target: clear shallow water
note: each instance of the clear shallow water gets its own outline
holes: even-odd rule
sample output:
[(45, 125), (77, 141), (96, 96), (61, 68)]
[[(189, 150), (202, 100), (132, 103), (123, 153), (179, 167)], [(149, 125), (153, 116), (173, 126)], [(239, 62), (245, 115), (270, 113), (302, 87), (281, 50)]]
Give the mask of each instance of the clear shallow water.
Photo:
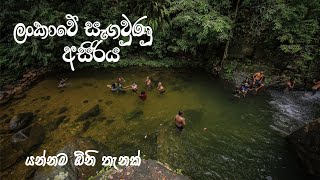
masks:
[[(58, 117), (57, 112), (61, 107), (65, 106), (69, 109), (65, 114), (69, 120), (61, 124), (57, 129), (46, 133), (44, 143), (33, 153), (40, 155), (45, 148), (49, 154), (54, 154), (67, 144), (71, 136), (89, 137), (107, 146), (111, 154), (115, 156), (136, 154), (139, 148), (144, 158), (152, 158), (168, 164), (174, 169), (178, 169), (193, 179), (303, 179), (304, 175), (296, 160), (288, 150), (288, 146), (281, 132), (288, 129), (275, 125), (284, 118), (278, 118), (282, 114), (274, 95), (270, 96), (265, 94), (253, 95), (243, 99), (233, 99), (231, 92), (232, 87), (222, 81), (210, 79), (207, 74), (199, 71), (166, 70), (134, 69), (103, 70), (91, 71), (79, 71), (67, 74), (51, 75), (28, 91), (26, 98), (16, 102), (12, 106), (0, 107), (0, 116), (4, 113), (11, 114), (30, 111), (37, 112), (37, 122), (45, 126), (49, 124), (51, 120)], [(105, 86), (112, 83), (121, 74), (127, 81), (125, 86), (134, 81), (138, 82), (139, 90), (145, 89), (143, 81), (147, 75), (161, 81), (167, 90), (164, 95), (159, 95), (155, 89), (147, 91), (148, 97), (146, 101), (142, 102), (135, 93), (129, 91), (125, 94), (113, 94)], [(76, 118), (83, 112), (97, 104), (100, 106), (101, 112), (89, 126), (87, 130), (83, 131), (84, 122), (75, 122)], [(176, 131), (173, 119), (178, 110), (184, 110), (187, 124), (182, 133)], [(57, 88), (58, 78), (68, 77), (72, 85), (62, 91)], [(26, 168), (22, 162), (13, 168), (17, 176)], [(144, 112), (140, 116), (129, 119), (127, 115), (137, 111)], [(50, 96), (49, 100), (40, 99), (46, 96)], [(206, 132), (202, 128), (207, 128)]]

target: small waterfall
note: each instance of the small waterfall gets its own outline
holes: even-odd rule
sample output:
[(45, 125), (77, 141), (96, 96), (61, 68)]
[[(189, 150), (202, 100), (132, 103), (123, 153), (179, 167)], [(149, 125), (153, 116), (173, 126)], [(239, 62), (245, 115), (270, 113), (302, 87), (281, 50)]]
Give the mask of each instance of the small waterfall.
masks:
[(312, 96), (310, 92), (298, 91), (287, 93), (286, 94), (280, 91), (270, 90), (271, 97), (271, 101), (268, 102), (273, 108), (273, 123), (269, 126), (273, 129), (285, 135), (287, 135), (293, 131), (319, 116), (320, 110), (320, 93), (318, 92)]

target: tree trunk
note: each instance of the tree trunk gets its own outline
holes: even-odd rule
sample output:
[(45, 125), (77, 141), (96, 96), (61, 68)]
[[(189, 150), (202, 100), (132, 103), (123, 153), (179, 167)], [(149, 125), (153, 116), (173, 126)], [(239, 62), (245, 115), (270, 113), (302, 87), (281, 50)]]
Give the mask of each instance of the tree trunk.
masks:
[[(230, 33), (230, 38), (227, 42), (225, 46), (223, 57), (221, 61), (220, 60), (220, 64), (218, 69), (219, 73), (222, 69), (223, 71), (223, 63), (228, 56), (228, 52), (230, 41), (233, 35), (232, 29)], [(239, 7), (240, 0), (238, 0), (236, 6), (235, 14), (234, 15), (234, 20), (232, 21), (236, 22), (237, 15)]]

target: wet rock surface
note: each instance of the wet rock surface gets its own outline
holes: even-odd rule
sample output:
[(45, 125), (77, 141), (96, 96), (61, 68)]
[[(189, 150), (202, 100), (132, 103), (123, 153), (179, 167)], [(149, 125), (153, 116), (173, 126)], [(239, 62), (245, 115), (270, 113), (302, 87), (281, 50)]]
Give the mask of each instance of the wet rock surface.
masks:
[(113, 169), (108, 171), (101, 172), (101, 173), (94, 177), (92, 177), (93, 180), (108, 179), (115, 179), (136, 180), (140, 179), (157, 180), (189, 180), (188, 176), (181, 175), (174, 172), (160, 163), (154, 160), (142, 160), (141, 165), (139, 166), (130, 166), (122, 168), (120, 168), (117, 170)]
[(61, 114), (66, 112), (67, 110), (68, 112), (68, 108), (64, 106), (65, 107), (61, 107), (58, 112), (58, 114)]
[(92, 117), (94, 117), (100, 114), (100, 110), (99, 105), (96, 105), (90, 109), (79, 116), (76, 120), (77, 121), (82, 121), (88, 119)]
[(24, 73), (19, 81), (14, 84), (4, 86), (3, 91), (0, 92), (0, 105), (6, 104), (7, 103), (12, 99), (19, 99), (24, 98), (27, 96), (23, 93), (31, 86), (40, 80), (44, 75), (47, 71), (46, 69), (42, 68), (39, 69), (31, 69)]
[(33, 150), (37, 148), (43, 141), (44, 135), (43, 127), (40, 125), (35, 123), (23, 129), (12, 135), (8, 135), (4, 137), (1, 141), (0, 152), (0, 165), (1, 163), (0, 169), (3, 170), (8, 168), (20, 161)]
[(66, 116), (60, 116), (56, 118), (51, 121), (50, 122), (46, 127), (48, 131), (52, 131), (58, 128), (61, 123), (66, 119)]
[(136, 119), (141, 119), (141, 116), (143, 116), (143, 111), (140, 109), (136, 109), (132, 111), (125, 116), (125, 120), (128, 121), (130, 121)]
[[(106, 148), (102, 145), (89, 138), (72, 138), (70, 142), (66, 146), (59, 150), (56, 154), (61, 153), (65, 153), (68, 157), (68, 163), (64, 166), (51, 167), (47, 166), (38, 168), (34, 175), (34, 179), (63, 179), (68, 180), (83, 179), (87, 179), (91, 176), (95, 175), (97, 171), (101, 170), (101, 163), (102, 155), (108, 155)], [(75, 166), (74, 163), (75, 159), (74, 152), (76, 151), (80, 151), (84, 152), (90, 149), (94, 149), (100, 152), (98, 154), (92, 153), (89, 155), (95, 156), (96, 160), (95, 166), (88, 166), (84, 165), (80, 166)]]
[(320, 177), (320, 118), (319, 118), (314, 121), (309, 123), (303, 127), (297, 130), (290, 134), (287, 138), (288, 140), (292, 145), (299, 158), (305, 167), (308, 173), (315, 176)]
[(33, 113), (29, 112), (25, 112), (27, 113), (20, 113), (16, 115), (10, 120), (10, 124), (9, 127), (11, 131), (15, 131), (19, 130), (24, 127), (28, 125), (34, 117)]

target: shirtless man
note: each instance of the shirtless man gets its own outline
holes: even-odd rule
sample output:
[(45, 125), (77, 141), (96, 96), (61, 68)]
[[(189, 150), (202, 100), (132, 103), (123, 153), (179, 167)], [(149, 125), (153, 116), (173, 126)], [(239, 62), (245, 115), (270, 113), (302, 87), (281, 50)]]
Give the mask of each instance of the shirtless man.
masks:
[(177, 115), (175, 117), (175, 124), (177, 128), (181, 131), (182, 131), (183, 127), (186, 125), (185, 120), (185, 118), (183, 116), (183, 112), (181, 111), (179, 111)]
[(127, 81), (121, 76), (119, 78), (118, 76), (117, 82), (122, 84)]
[(313, 94), (317, 93), (315, 92), (319, 90), (320, 90), (320, 80), (317, 81), (315, 80), (313, 81), (315, 85), (312, 87)]
[(150, 78), (149, 77), (148, 75), (145, 81), (146, 84), (148, 88), (151, 88), (152, 82)]
[(292, 89), (293, 91), (294, 85), (294, 78), (290, 78), (290, 81), (289, 79), (286, 85), (286, 87), (284, 91), (287, 92), (291, 91)]
[(264, 73), (265, 72), (261, 71), (256, 73), (253, 75), (253, 85), (257, 85), (258, 86), (255, 90), (257, 91), (264, 86), (263, 82), (265, 75), (264, 77)]
[(161, 82), (159, 82), (158, 85), (157, 90), (158, 88), (159, 94), (163, 94), (165, 92), (165, 88), (163, 86)]
[(133, 81), (133, 84), (131, 86), (132, 91), (135, 92), (138, 90), (138, 86), (135, 81), (134, 83)]

